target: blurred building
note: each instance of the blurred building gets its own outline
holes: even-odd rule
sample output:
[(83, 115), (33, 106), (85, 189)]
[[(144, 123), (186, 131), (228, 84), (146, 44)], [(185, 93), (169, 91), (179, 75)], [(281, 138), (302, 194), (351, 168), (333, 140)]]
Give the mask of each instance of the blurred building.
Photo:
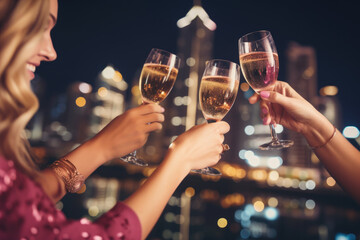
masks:
[[(287, 74), (286, 78), (288, 83), (302, 96), (311, 103), (315, 103), (317, 96), (317, 70), (315, 49), (307, 46), (301, 46), (295, 43), (291, 43), (287, 50)], [(295, 165), (305, 167), (311, 167), (311, 150), (308, 146), (306, 141), (302, 135), (295, 132), (289, 132), (289, 138), (295, 142), (294, 146), (287, 150), (287, 160), (289, 165)]]
[[(331, 122), (340, 129), (341, 123), (340, 106), (336, 95), (337, 93), (337, 87), (333, 86), (326, 86), (320, 89), (320, 97), (318, 93), (317, 67), (316, 53), (314, 47), (302, 46), (294, 42), (289, 44), (287, 51), (287, 82), (302, 96), (311, 103)], [(309, 147), (304, 137), (300, 134), (290, 130), (288, 133), (289, 138), (295, 141), (295, 145), (287, 150), (286, 160), (289, 166), (296, 166), (316, 169), (319, 173), (319, 181), (325, 181), (329, 176), (322, 166), (317, 158)]]
[(72, 142), (80, 144), (86, 140), (90, 135), (90, 120), (89, 116), (91, 112), (92, 106), (91, 96), (92, 88), (90, 84), (82, 82), (75, 82), (69, 86), (67, 93), (67, 98), (68, 100), (67, 105), (66, 120), (65, 125), (72, 134)]
[(91, 135), (95, 135), (113, 119), (125, 111), (125, 107), (126, 105), (125, 100), (125, 96), (128, 85), (123, 78), (120, 72), (110, 65), (105, 67), (102, 71), (97, 77), (95, 82), (94, 87), (93, 99), (94, 105), (92, 109), (91, 120)]

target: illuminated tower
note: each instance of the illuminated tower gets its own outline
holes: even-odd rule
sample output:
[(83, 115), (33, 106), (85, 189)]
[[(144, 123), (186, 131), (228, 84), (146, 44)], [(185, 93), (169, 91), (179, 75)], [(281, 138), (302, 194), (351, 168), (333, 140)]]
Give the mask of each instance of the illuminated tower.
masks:
[(168, 97), (160, 104), (166, 108), (165, 115), (166, 120), (163, 124), (163, 129), (157, 133), (151, 133), (147, 142), (143, 149), (139, 151), (140, 155), (145, 150), (144, 156), (148, 162), (152, 162), (157, 163), (162, 159), (165, 152), (171, 142), (179, 135), (196, 124), (203, 122), (204, 120), (198, 104), (198, 95), (199, 83), (205, 67), (205, 62), (211, 58), (212, 52), (212, 45), (214, 32), (216, 28), (216, 24), (211, 20), (206, 12), (202, 7), (200, 1), (195, 0), (194, 5), (184, 17), (178, 20), (177, 25), (180, 32), (178, 42), (178, 55), (181, 60), (181, 64), (177, 78), (174, 86)]
[(170, 142), (172, 138), (204, 120), (199, 109), (198, 96), (199, 83), (205, 67), (205, 62), (211, 58), (213, 45), (213, 35), (217, 25), (211, 20), (206, 12), (202, 7), (200, 1), (194, 1), (194, 5), (184, 17), (178, 20), (177, 25), (179, 27), (180, 35), (178, 42), (178, 55), (182, 61), (177, 80), (167, 103), (166, 119), (169, 124), (166, 127), (166, 132)]

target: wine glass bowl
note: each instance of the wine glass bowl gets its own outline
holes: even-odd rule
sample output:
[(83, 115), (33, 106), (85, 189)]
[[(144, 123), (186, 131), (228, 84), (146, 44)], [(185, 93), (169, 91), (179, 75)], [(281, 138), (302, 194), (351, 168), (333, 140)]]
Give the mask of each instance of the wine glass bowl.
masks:
[(243, 54), (240, 58), (240, 62), (243, 70), (243, 74), (248, 83), (256, 93), (266, 90), (272, 90), (277, 80), (278, 76), (279, 68), (279, 63), (278, 56), (275, 52), (271, 54), (266, 52), (257, 52), (253, 53)]
[[(272, 91), (277, 80), (279, 71), (279, 59), (276, 47), (270, 31), (262, 30), (243, 35), (239, 40), (239, 58), (242, 72), (247, 82), (258, 95), (260, 91)], [(278, 139), (274, 126), (270, 123), (271, 134), (272, 140), (268, 143), (262, 144), (259, 148), (263, 150), (276, 149), (280, 149), (290, 147), (294, 144), (292, 140), (282, 140)]]
[[(207, 62), (205, 68), (201, 81), (199, 91), (199, 100), (201, 109), (204, 117), (208, 123), (214, 122), (222, 120), (231, 108), (236, 98), (239, 86), (240, 76), (240, 67), (238, 64), (228, 61), (219, 59), (215, 59)], [(209, 175), (221, 175), (221, 172), (213, 168), (207, 167), (207, 168), (192, 170), (194, 172)], [(227, 144), (223, 144), (223, 150), (227, 152), (230, 148)]]
[(158, 49), (152, 49), (143, 67), (140, 77), (139, 86), (141, 93), (142, 101), (145, 103), (159, 103), (163, 101), (167, 96), (170, 92), (173, 87), (178, 74), (178, 70), (180, 65), (180, 59), (175, 55), (166, 51)]
[[(153, 48), (150, 52), (147, 58), (140, 74), (139, 87), (141, 94), (143, 104), (152, 103), (158, 104), (164, 100), (168, 95), (173, 87), (178, 74), (178, 70), (180, 66), (180, 59), (176, 55), (161, 49)], [(128, 155), (121, 158), (120, 159), (128, 163), (134, 164), (140, 166), (148, 166), (148, 164), (136, 156), (136, 151), (134, 151)]]

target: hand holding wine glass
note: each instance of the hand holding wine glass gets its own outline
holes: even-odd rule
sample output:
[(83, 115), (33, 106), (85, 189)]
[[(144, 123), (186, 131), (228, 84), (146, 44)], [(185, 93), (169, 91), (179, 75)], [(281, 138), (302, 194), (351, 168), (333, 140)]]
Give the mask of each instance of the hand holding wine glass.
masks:
[[(252, 87), (255, 92), (259, 94), (260, 91), (272, 91), (277, 80), (279, 69), (279, 60), (274, 41), (270, 32), (268, 31), (257, 31), (245, 35), (239, 39), (239, 50), (241, 69), (244, 76), (249, 85)], [(293, 140), (279, 140), (274, 127), (271, 123), (270, 125), (272, 140), (268, 143), (262, 144), (259, 148), (263, 150), (288, 148), (293, 145)]]
[[(177, 77), (179, 66), (180, 68), (180, 59), (176, 55), (166, 51), (159, 49), (153, 48), (149, 54), (143, 67), (140, 77), (139, 86), (142, 98), (143, 104), (152, 103), (158, 104), (164, 100), (170, 92), (174, 84)], [(140, 159), (136, 157), (136, 151), (135, 151), (120, 159), (126, 162), (141, 166), (147, 166), (148, 164)]]
[[(213, 59), (215, 60), (207, 61), (200, 85), (199, 96), (200, 105), (205, 119), (210, 123), (222, 120), (231, 108), (236, 98), (238, 90), (240, 78), (240, 66), (237, 64), (229, 61), (218, 59)], [(191, 170), (194, 172), (210, 175), (221, 175), (221, 172), (211, 167), (205, 167), (207, 168)], [(230, 149), (227, 144), (223, 144), (223, 152)]]

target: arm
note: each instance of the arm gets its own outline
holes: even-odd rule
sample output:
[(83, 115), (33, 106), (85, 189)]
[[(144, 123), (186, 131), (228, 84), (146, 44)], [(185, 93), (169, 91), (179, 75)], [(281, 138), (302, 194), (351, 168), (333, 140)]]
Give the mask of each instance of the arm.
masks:
[(297, 93), (285, 82), (278, 81), (273, 91), (269, 92), (261, 92), (259, 96), (254, 95), (249, 99), (250, 103), (254, 103), (262, 99), (260, 103), (262, 111), (262, 116), (264, 124), (274, 123), (278, 123), (290, 129), (300, 133), (305, 137), (310, 146), (323, 146), (313, 149), (315, 153), (330, 173), (344, 190), (351, 194), (354, 199), (360, 202), (360, 153), (338, 130), (333, 137), (334, 128), (332, 124), (308, 102)]
[(205, 124), (196, 126), (178, 137), (175, 142), (171, 145), (165, 158), (159, 166), (141, 187), (137, 191), (123, 202), (134, 210), (139, 217), (142, 228), (142, 239), (145, 239), (157, 221), (168, 201), (177, 187), (192, 169), (197, 169), (216, 164), (219, 160), (222, 149), (221, 143), (223, 142), (224, 138), (223, 134), (229, 131), (229, 125), (224, 122)]
[[(162, 128), (161, 122), (165, 121), (162, 113), (164, 110), (161, 106), (154, 104), (145, 104), (127, 111), (113, 120), (94, 137), (63, 157), (73, 163), (79, 172), (87, 178), (93, 171), (106, 162), (117, 157), (123, 156), (139, 148), (145, 144), (149, 133)], [(55, 202), (59, 200), (66, 194), (65, 185), (55, 174), (53, 170), (49, 169), (45, 169), (39, 176), (37, 180), (42, 186), (45, 191), (50, 197)]]

